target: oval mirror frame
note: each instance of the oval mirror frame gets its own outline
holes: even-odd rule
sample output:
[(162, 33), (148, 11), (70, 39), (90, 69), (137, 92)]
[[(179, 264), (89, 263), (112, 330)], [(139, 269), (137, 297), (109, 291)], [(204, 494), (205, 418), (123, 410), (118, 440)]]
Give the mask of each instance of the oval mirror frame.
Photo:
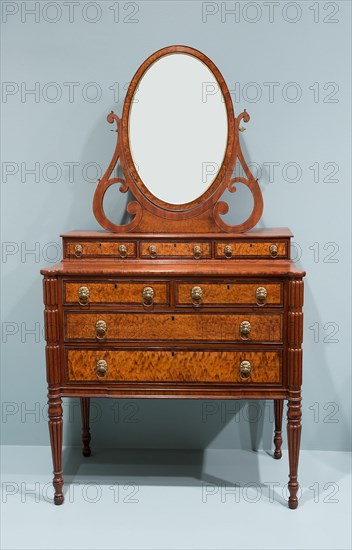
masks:
[[(236, 159), (235, 128), (234, 110), (229, 90), (222, 75), (214, 63), (203, 53), (191, 47), (177, 45), (179, 46), (170, 46), (157, 51), (146, 59), (135, 74), (129, 85), (124, 104), (121, 122), (123, 156), (133, 184), (131, 190), (136, 199), (151, 213), (157, 213), (159, 217), (184, 219), (195, 216), (214, 205), (223, 192), (226, 185), (226, 175), (233, 172), (233, 166)], [(135, 94), (142, 79), (148, 69), (156, 62), (163, 57), (179, 53), (189, 55), (194, 57), (204, 64), (210, 70), (218, 84), (224, 100), (227, 117), (227, 142), (222, 164), (216, 176), (211, 184), (201, 195), (190, 202), (179, 204), (168, 203), (156, 197), (142, 180), (135, 165), (130, 145), (129, 128), (129, 120)]]

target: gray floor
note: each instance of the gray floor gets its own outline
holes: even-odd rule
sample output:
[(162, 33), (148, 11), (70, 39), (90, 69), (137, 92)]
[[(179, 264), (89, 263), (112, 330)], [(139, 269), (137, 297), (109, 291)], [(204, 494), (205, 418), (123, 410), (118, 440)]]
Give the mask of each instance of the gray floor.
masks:
[(300, 507), (294, 511), (288, 510), (286, 502), (286, 487), (288, 468), (287, 451), (278, 462), (265, 452), (211, 450), (203, 452), (169, 451), (127, 451), (103, 449), (96, 450), (90, 458), (83, 458), (78, 448), (64, 449), (65, 503), (60, 508), (52, 504), (50, 447), (18, 447), (2, 447), (2, 494), (1, 509), (2, 545), (3, 549), (145, 549), (315, 549), (351, 549), (351, 457), (349, 453), (301, 451), (299, 480), (301, 485)]

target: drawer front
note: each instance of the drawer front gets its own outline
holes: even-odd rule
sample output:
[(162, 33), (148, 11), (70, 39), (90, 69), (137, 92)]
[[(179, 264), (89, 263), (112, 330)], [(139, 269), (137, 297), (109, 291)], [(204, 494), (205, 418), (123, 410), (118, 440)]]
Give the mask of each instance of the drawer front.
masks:
[(89, 381), (97, 383), (112, 382), (172, 382), (195, 383), (212, 383), (223, 384), (232, 383), (255, 384), (282, 384), (282, 351), (161, 351), (139, 350), (88, 350), (68, 349), (66, 353), (66, 378), (72, 382)]
[(67, 341), (73, 340), (108, 341), (114, 340), (141, 341), (173, 341), (177, 340), (188, 341), (208, 341), (282, 343), (282, 315), (278, 314), (256, 315), (188, 314), (144, 313), (80, 313), (66, 312), (65, 335)]
[(230, 258), (249, 257), (253, 256), (263, 258), (286, 258), (287, 256), (288, 246), (286, 242), (243, 242), (219, 241), (215, 243), (215, 258)]
[(207, 283), (197, 282), (191, 284), (187, 283), (178, 283), (176, 286), (176, 304), (186, 306), (193, 305), (198, 306), (210, 306), (225, 305), (232, 306), (236, 305), (265, 306), (281, 306), (283, 302), (282, 293), (282, 283), (232, 283)]
[(104, 241), (100, 242), (96, 241), (83, 241), (71, 242), (65, 242), (65, 248), (64, 246), (65, 253), (64, 257), (75, 258), (113, 257), (127, 258), (136, 257), (136, 242), (114, 241)]
[[(169, 284), (165, 282), (152, 283), (148, 282), (128, 282), (116, 280), (117, 281), (107, 281), (95, 282), (83, 281), (78, 283), (64, 281), (64, 303), (68, 305), (79, 305), (80, 301), (83, 308), (90, 304), (115, 304), (122, 305), (127, 304), (143, 306), (146, 300), (143, 296), (145, 289), (153, 289), (152, 301), (147, 303), (147, 305), (156, 304), (169, 304)], [(81, 297), (82, 288), (86, 289), (85, 294)]]
[(211, 258), (211, 242), (167, 242), (151, 241), (149, 242), (144, 242), (140, 243), (140, 257), (145, 258), (160, 258), (175, 257), (194, 258), (198, 259), (203, 258)]

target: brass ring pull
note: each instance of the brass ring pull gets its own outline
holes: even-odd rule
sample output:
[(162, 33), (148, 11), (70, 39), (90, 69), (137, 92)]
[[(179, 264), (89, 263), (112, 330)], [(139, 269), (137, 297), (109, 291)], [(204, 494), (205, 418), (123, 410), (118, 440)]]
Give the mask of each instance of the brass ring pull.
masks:
[(248, 340), (251, 330), (251, 324), (250, 322), (245, 320), (246, 321), (242, 321), (240, 325), (240, 336), (242, 340)]
[(119, 253), (120, 257), (124, 258), (127, 257), (128, 253), (126, 245), (120, 244), (118, 248)]
[(154, 289), (151, 287), (144, 287), (142, 292), (143, 300), (143, 304), (147, 306), (151, 306), (153, 304), (154, 300)]
[(98, 340), (102, 340), (104, 339), (106, 335), (107, 327), (106, 322), (103, 320), (97, 320), (96, 325), (96, 337)]
[(224, 249), (224, 253), (226, 258), (231, 258), (232, 256), (232, 246), (230, 245), (225, 245)]
[(79, 258), (80, 257), (83, 255), (83, 246), (80, 244), (76, 244), (74, 248), (74, 253), (75, 257)]
[(191, 291), (191, 295), (192, 301), (194, 305), (199, 305), (202, 300), (203, 296), (203, 292), (201, 288), (202, 287), (196, 286), (194, 287), (193, 287)]
[(108, 367), (107, 362), (104, 360), (98, 360), (96, 366), (96, 373), (97, 377), (102, 378), (106, 375)]
[(157, 247), (154, 245), (150, 245), (149, 247), (149, 251), (150, 255), (152, 258), (156, 258), (157, 256)]
[(194, 256), (197, 260), (198, 259), (200, 258), (202, 253), (201, 248), (199, 245), (195, 245), (197, 246), (194, 246), (193, 253), (194, 251)]
[(271, 246), (270, 244), (269, 250), (270, 256), (273, 258), (277, 257), (278, 253), (278, 248), (276, 244), (272, 244)]
[(240, 376), (241, 380), (249, 380), (249, 379), (251, 375), (251, 363), (248, 361), (245, 360), (241, 362), (240, 367)]
[(258, 306), (263, 306), (266, 304), (267, 294), (267, 289), (264, 287), (258, 287), (256, 290), (255, 294), (256, 302)]
[(90, 292), (88, 287), (84, 286), (81, 286), (78, 291), (78, 303), (83, 306), (87, 305), (89, 301)]

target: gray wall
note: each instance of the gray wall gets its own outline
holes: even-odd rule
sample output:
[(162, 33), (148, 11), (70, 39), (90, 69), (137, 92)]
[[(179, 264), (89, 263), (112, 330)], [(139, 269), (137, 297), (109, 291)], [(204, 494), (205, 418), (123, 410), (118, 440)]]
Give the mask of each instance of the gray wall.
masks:
[[(237, 114), (245, 107), (252, 116), (243, 138), (245, 156), (259, 178), (266, 205), (260, 227), (289, 226), (295, 234), (293, 254), (306, 272), (303, 403), (304, 423), (302, 448), (345, 450), (349, 446), (350, 412), (350, 326), (349, 261), (350, 181), (349, 162), (350, 2), (280, 2), (280, 6), (259, 2), (105, 2), (81, 2), (71, 15), (64, 3), (41, 2), (36, 16), (21, 11), (21, 7), (34, 8), (35, 2), (2, 2), (2, 131), (2, 343), (1, 387), (2, 395), (2, 440), (4, 444), (48, 444), (41, 279), (39, 269), (61, 259), (59, 233), (73, 229), (98, 229), (91, 208), (97, 175), (109, 165), (116, 137), (104, 118), (112, 108), (120, 115), (126, 86), (141, 62), (152, 52), (167, 45), (181, 43), (200, 49), (217, 64), (229, 85)], [(93, 428), (95, 445), (130, 447), (160, 447), (179, 448), (272, 446), (272, 404), (175, 401), (97, 401), (93, 402)], [(79, 412), (76, 400), (68, 400), (65, 410), (65, 440), (73, 445), (79, 441)], [(117, 214), (122, 214), (124, 197), (115, 193)]]

